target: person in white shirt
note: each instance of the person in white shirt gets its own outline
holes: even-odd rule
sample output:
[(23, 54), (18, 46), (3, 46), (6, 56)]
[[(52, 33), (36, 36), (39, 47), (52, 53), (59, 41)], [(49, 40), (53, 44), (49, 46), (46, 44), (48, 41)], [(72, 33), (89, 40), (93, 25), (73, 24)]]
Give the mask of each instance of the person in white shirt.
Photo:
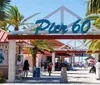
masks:
[(95, 66), (96, 68), (96, 79), (99, 80), (100, 80), (100, 59), (99, 59)]

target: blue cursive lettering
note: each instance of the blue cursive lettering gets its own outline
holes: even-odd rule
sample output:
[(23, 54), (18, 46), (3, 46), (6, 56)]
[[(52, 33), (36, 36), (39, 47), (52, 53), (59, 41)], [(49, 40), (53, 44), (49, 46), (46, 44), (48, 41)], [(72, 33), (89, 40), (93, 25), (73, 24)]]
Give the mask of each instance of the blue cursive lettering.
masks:
[[(55, 25), (55, 22), (51, 23), (48, 21), (50, 20), (43, 19), (36, 21), (36, 23), (34, 24), (38, 24), (38, 25), (36, 29), (35, 34), (38, 34), (39, 31), (42, 31), (47, 29), (48, 31), (48, 33), (52, 34), (53, 33), (57, 33), (61, 32), (63, 34), (68, 32), (68, 30), (67, 25)], [(80, 31), (82, 33), (87, 33), (89, 30), (91, 26), (91, 24), (90, 20), (86, 20), (82, 23), (82, 27), (79, 23), (81, 20), (80, 19), (76, 21), (72, 26), (72, 32), (74, 33), (78, 33)], [(84, 30), (86, 24), (87, 26), (86, 30), (85, 28)]]

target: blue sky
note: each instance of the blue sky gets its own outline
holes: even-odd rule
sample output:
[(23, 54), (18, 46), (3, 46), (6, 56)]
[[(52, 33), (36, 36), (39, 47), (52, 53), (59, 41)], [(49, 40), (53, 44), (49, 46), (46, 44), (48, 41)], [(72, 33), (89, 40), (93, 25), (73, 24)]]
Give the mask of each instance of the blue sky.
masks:
[[(13, 5), (17, 6), (19, 10), (21, 13), (22, 14), (27, 18), (29, 16), (35, 13), (41, 12), (39, 13), (42, 13), (36, 16), (29, 21), (34, 22), (35, 22), (35, 21), (44, 17), (56, 9), (63, 5), (64, 6), (66, 7), (78, 15), (84, 18), (85, 16), (86, 9), (85, 4), (85, 0), (12, 0), (11, 3), (11, 5)], [(52, 21), (56, 20), (55, 21), (55, 22), (59, 20), (57, 20), (59, 15), (58, 14), (60, 13), (56, 14), (53, 18), (52, 16)], [(70, 15), (69, 15), (67, 16), (66, 17), (66, 22), (69, 23), (71, 22), (68, 22), (69, 19), (73, 21), (73, 17), (72, 19)], [(58, 21), (57, 23), (59, 23)]]

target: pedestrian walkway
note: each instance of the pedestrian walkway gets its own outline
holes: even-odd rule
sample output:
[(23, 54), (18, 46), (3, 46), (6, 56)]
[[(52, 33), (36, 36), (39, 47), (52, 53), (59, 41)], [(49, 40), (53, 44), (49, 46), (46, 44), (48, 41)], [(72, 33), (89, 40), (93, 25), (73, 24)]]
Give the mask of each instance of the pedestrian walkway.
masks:
[[(95, 78), (95, 74), (93, 73), (89, 73), (89, 71), (87, 70), (83, 70), (81, 69), (77, 71), (69, 71), (67, 72), (68, 78), (68, 83), (65, 84), (68, 85), (100, 85), (100, 80), (96, 80)], [(64, 83), (60, 83), (60, 72), (56, 71), (58, 72), (53, 72), (51, 76), (50, 75), (49, 77), (47, 72), (42, 72), (42, 74), (41, 78), (34, 78), (30, 77), (33, 75), (31, 74), (29, 74), (29, 78), (26, 80), (25, 80), (21, 83), (6, 83), (1, 85), (20, 85), (18, 84), (25, 85), (32, 85), (30, 84), (35, 85), (52, 85), (50, 84), (57, 85), (64, 85)]]

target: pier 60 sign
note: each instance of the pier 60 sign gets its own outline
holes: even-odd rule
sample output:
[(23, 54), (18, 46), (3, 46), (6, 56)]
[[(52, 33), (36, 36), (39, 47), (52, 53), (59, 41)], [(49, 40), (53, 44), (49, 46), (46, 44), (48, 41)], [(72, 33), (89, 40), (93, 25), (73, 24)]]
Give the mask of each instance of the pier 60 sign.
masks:
[[(31, 28), (30, 26), (30, 29), (27, 29), (23, 31), (15, 31), (11, 32), (12, 35), (21, 34), (36, 34), (34, 35), (43, 34), (71, 34), (71, 33), (75, 34), (79, 34), (79, 33), (83, 34), (87, 33), (90, 29), (91, 28), (91, 24), (90, 20), (85, 20), (83, 21), (80, 19), (74, 22), (71, 27), (71, 30), (67, 29), (70, 28), (68, 26), (63, 24), (59, 25), (56, 25), (55, 22), (51, 23), (50, 21), (45, 19), (40, 19), (42, 20), (37, 20), (35, 24), (36, 26), (35, 25), (36, 30), (34, 31), (31, 30), (32, 27), (33, 29), (33, 25)], [(80, 23), (81, 21), (81, 25)]]
[[(61, 24), (63, 25), (56, 25), (55, 22), (51, 23), (49, 22), (51, 21), (44, 19), (40, 19), (42, 20), (37, 20), (35, 24), (39, 24), (38, 25), (36, 28), (35, 34), (38, 34), (40, 30), (41, 31), (48, 30), (48, 33), (51, 34), (61, 33), (64, 34), (68, 32), (68, 26), (66, 25)], [(81, 19), (80, 19), (75, 22), (73, 24), (71, 28), (72, 28), (72, 33), (76, 33), (80, 32), (83, 33), (83, 34), (88, 32), (91, 26), (91, 24), (90, 20), (86, 20), (82, 22), (82, 24), (79, 24), (79, 22), (81, 22)], [(45, 25), (44, 26), (44, 24), (45, 24)]]

